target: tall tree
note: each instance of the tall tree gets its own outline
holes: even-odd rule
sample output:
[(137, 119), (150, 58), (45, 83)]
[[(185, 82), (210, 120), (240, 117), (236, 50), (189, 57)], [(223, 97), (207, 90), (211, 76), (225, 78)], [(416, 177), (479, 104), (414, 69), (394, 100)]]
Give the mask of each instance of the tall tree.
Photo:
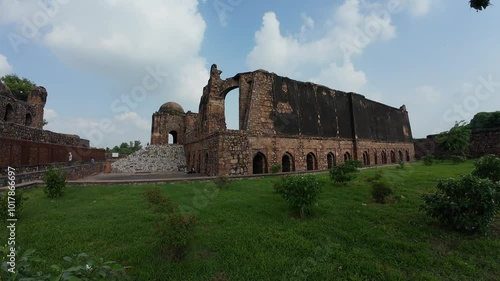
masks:
[(491, 5), (490, 0), (470, 0), (469, 3), (470, 3), (470, 7), (476, 9), (477, 11), (485, 9), (489, 6)]
[(11, 91), (14, 96), (18, 99), (25, 101), (27, 101), (28, 96), (31, 91), (35, 86), (36, 88), (36, 84), (26, 78), (21, 78), (19, 77), (15, 74), (10, 74), (4, 76), (0, 78), (5, 85), (7, 85)]
[(461, 122), (456, 122), (454, 126), (448, 131), (440, 134), (437, 139), (438, 144), (446, 151), (453, 155), (466, 156), (468, 149), (470, 143), (471, 131), (469, 127), (466, 122), (462, 120)]

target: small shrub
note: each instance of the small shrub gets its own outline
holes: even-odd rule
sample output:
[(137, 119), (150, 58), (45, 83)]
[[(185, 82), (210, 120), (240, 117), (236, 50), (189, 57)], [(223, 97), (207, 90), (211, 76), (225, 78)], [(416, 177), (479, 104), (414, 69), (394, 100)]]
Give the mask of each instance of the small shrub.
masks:
[(450, 157), (451, 160), (453, 164), (457, 165), (458, 164), (465, 162), (465, 157), (457, 155), (454, 155)]
[[(25, 202), (28, 198), (23, 196), (22, 192), (18, 190), (12, 191), (6, 190), (4, 194), (0, 196), (0, 218), (4, 221), (9, 218), (14, 219), (18, 219), (23, 208), (24, 200)], [(9, 196), (10, 200), (11, 206), (9, 206)], [(13, 208), (13, 212), (9, 211)], [(12, 215), (9, 214), (14, 214)]]
[(175, 207), (173, 202), (170, 199), (170, 198), (162, 194), (160, 188), (155, 188), (151, 189), (148, 189), (144, 191), (144, 196), (153, 210), (158, 213), (171, 213), (173, 212)]
[(397, 169), (399, 169), (404, 170), (405, 168), (405, 162), (404, 161), (400, 161), (397, 167)]
[(472, 175), (465, 175), (458, 180), (452, 179), (442, 180), (438, 183), (436, 193), (429, 195), (423, 195), (424, 203), (422, 209), (430, 216), (437, 219), (445, 225), (451, 226), (459, 231), (476, 232), (474, 231), (483, 232), (487, 230), (493, 221), (500, 205), (498, 201), (500, 189), (499, 183), (494, 183), (488, 179), (481, 179)]
[(45, 192), (48, 198), (55, 198), (60, 197), (63, 195), (63, 191), (66, 185), (66, 175), (63, 171), (56, 169), (52, 169), (52, 168), (48, 170), (47, 170), (44, 175), (43, 180), (45, 184), (44, 192)]
[(352, 167), (357, 169), (358, 168), (362, 167), (362, 162), (358, 160), (348, 160), (344, 162), (344, 165)]
[(374, 175), (367, 178), (366, 179), (365, 181), (369, 183), (371, 183), (382, 179), (383, 175), (383, 172), (380, 170), (378, 170)]
[(274, 184), (275, 192), (281, 195), (289, 204), (291, 209), (294, 214), (297, 214), (302, 218), (311, 211), (311, 207), (317, 202), (317, 198), (321, 191), (321, 186), (318, 180), (315, 176), (309, 175), (304, 176), (296, 176), (282, 177), (280, 181)]
[(217, 188), (222, 189), (228, 188), (230, 183), (229, 177), (224, 175), (219, 175), (221, 176), (217, 176), (213, 181)]
[(357, 168), (357, 163), (350, 161), (346, 162), (346, 163), (332, 167), (329, 172), (330, 172), (330, 177), (333, 182), (338, 183), (345, 183), (350, 181), (356, 178), (358, 172), (359, 172)]
[(425, 164), (423, 165), (430, 166), (432, 165), (434, 161), (434, 157), (432, 155), (428, 155), (426, 156), (425, 156), (422, 158), (424, 163)]
[(475, 162), (475, 169), (472, 173), (476, 176), (489, 179), (494, 182), (500, 181), (500, 157), (493, 155), (487, 155), (482, 157)]
[(157, 224), (157, 230), (159, 234), (159, 242), (162, 254), (164, 254), (170, 261), (181, 261), (187, 254), (194, 235), (194, 230), (196, 223), (196, 218), (194, 215), (174, 213), (169, 215)]
[(386, 198), (394, 193), (391, 187), (388, 182), (380, 180), (376, 181), (372, 182), (372, 186), (371, 193), (373, 198), (375, 202), (383, 204), (387, 203), (386, 202)]
[(275, 166), (274, 164), (271, 168), (271, 173), (279, 173), (281, 171), (282, 167), (281, 165), (277, 164)]
[[(71, 257), (67, 256), (63, 258), (64, 264), (57, 264), (50, 267), (52, 272), (35, 271), (34, 268), (38, 268), (45, 262), (34, 249), (23, 251), (20, 247), (16, 247), (16, 256), (18, 257), (16, 261), (16, 273), (13, 274), (7, 270), (10, 268), (6, 261), (3, 262), (0, 271), (0, 280), (35, 280), (39, 281), (60, 280), (78, 280), (107, 281), (130, 280), (125, 271), (125, 267), (113, 261), (105, 261), (101, 258), (94, 259), (83, 253)], [(5, 246), (0, 249), (0, 251), (4, 257), (10, 252), (9, 247)]]

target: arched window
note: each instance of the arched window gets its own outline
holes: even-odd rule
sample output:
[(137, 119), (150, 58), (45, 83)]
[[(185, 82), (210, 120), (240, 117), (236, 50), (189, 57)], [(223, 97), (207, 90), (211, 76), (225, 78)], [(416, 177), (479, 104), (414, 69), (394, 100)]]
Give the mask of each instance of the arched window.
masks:
[(410, 155), (408, 150), (406, 150), (406, 161), (409, 162), (410, 162)]
[(344, 162), (350, 161), (351, 160), (351, 156), (349, 152), (345, 152), (344, 157)]
[(209, 166), (209, 156), (208, 151), (205, 155), (204, 167), (205, 171), (205, 175), (209, 175), (210, 174), (209, 171), (210, 173), (209, 169), (210, 171)]
[(374, 152), (374, 164), (377, 165), (378, 165), (378, 159), (377, 152)]
[(174, 130), (173, 130), (169, 132), (168, 140), (168, 144), (177, 144), (177, 132)]
[(287, 152), (287, 153), (284, 154), (282, 158), (282, 172), (290, 172), (295, 170), (294, 167), (294, 162), (293, 158), (291, 154)]
[(315, 154), (311, 152), (312, 153), (307, 154), (306, 160), (307, 162), (307, 170), (317, 170), (317, 160)]
[(253, 158), (253, 174), (260, 174), (267, 173), (267, 161), (266, 157), (263, 153), (259, 152), (255, 154), (255, 155)]
[(382, 164), (387, 164), (387, 156), (385, 151), (382, 151), (381, 154), (381, 158)]
[(391, 163), (396, 163), (396, 157), (395, 152), (391, 150), (390, 155), (391, 159)]
[(4, 117), (4, 121), (9, 122), (13, 122), (14, 120), (14, 110), (12, 106), (13, 105), (7, 104)]
[(32, 117), (30, 113), (27, 113), (25, 117), (25, 126), (31, 126), (32, 124)]
[(330, 169), (334, 166), (336, 165), (336, 158), (334, 153), (330, 152), (331, 153), (328, 153), (327, 157), (327, 161), (328, 169)]
[(399, 162), (404, 161), (404, 159), (403, 154), (401, 150), (398, 151), (399, 161), (401, 161)]
[(363, 152), (363, 165), (366, 166), (370, 165), (370, 160), (369, 155), (367, 151)]

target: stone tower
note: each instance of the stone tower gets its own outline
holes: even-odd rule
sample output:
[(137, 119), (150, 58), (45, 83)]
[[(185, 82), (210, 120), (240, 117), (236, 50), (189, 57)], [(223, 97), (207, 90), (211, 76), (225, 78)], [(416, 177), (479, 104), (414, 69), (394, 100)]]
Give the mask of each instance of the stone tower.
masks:
[(167, 102), (160, 107), (159, 111), (154, 113), (152, 117), (151, 145), (164, 145), (169, 144), (169, 134), (173, 140), (173, 144), (185, 144), (185, 122), (186, 114), (183, 108), (178, 104), (174, 102)]
[(31, 127), (37, 128), (39, 129), (43, 129), (44, 109), (46, 102), (47, 96), (47, 92), (44, 87), (38, 86), (33, 89), (29, 95), (27, 101), (28, 105), (32, 107), (33, 111), (33, 116), (31, 116)]

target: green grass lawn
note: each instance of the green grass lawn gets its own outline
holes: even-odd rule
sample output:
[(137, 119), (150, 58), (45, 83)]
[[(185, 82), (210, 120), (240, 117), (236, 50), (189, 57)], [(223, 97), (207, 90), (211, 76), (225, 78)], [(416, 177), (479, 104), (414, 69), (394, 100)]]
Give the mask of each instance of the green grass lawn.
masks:
[[(55, 200), (46, 199), (41, 188), (25, 192), (29, 198), (18, 222), (17, 242), (25, 248), (34, 248), (47, 260), (47, 264), (60, 263), (63, 256), (84, 252), (131, 267), (129, 273), (133, 280), (375, 280), (500, 280), (500, 221), (499, 217), (487, 235), (466, 235), (454, 232), (442, 227), (419, 210), (422, 200), (419, 195), (434, 192), (438, 179), (457, 176), (473, 170), (472, 162), (456, 165), (446, 162), (428, 166), (418, 163), (407, 165), (405, 171), (390, 167), (363, 170), (356, 180), (346, 186), (332, 186), (327, 174), (318, 175), (324, 182), (324, 188), (313, 216), (302, 220), (290, 216), (288, 207), (281, 197), (273, 193), (272, 185), (276, 178), (233, 181), (228, 189), (217, 191), (212, 183), (206, 182), (160, 185), (164, 193), (180, 204), (196, 213), (199, 219), (193, 249), (184, 262), (176, 263), (166, 261), (155, 246), (155, 226), (158, 217), (149, 210), (142, 191), (153, 186), (141, 185), (79, 187), (68, 188), (62, 198)], [(373, 203), (366, 178), (382, 168), (395, 189), (395, 196), (391, 203), (383, 205)], [(6, 233), (3, 228), (0, 233), (4, 238)]]

